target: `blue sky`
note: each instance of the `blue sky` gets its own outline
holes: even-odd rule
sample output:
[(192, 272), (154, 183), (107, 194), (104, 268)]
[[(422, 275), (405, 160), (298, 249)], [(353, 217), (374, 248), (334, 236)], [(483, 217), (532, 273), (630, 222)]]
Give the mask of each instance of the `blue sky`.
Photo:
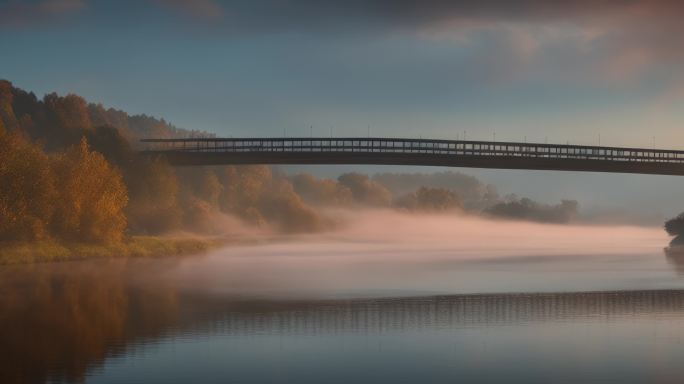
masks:
[[(454, 138), (467, 130), (468, 138), (510, 140), (589, 144), (600, 142), (610, 145), (651, 146), (654, 136), (658, 147), (684, 149), (684, 38), (684, 27), (680, 21), (684, 11), (680, 2), (627, 0), (549, 2), (540, 0), (507, 1), (379, 0), (250, 0), (221, 1), (217, 0), (0, 0), (0, 77), (41, 95), (47, 92), (76, 93), (90, 100), (127, 111), (162, 117), (180, 127), (210, 131), (222, 136), (310, 135), (311, 125), (315, 134), (349, 136), (371, 134), (381, 136)], [(639, 189), (639, 177), (621, 187)], [(675, 196), (653, 196), (674, 205)], [(511, 177), (492, 175), (493, 182)], [(560, 190), (550, 198), (567, 197)], [(591, 192), (571, 191), (577, 194), (591, 197)]]

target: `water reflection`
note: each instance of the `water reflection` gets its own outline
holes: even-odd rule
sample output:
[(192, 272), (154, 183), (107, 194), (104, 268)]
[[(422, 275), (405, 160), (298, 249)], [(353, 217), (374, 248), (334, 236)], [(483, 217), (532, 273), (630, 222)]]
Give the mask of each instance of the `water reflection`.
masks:
[(668, 261), (680, 275), (684, 275), (684, 236), (676, 236), (670, 243), (668, 247), (664, 248), (664, 252)]
[(218, 323), (223, 333), (246, 335), (273, 333), (282, 334), (305, 334), (378, 331), (413, 330), (425, 328), (456, 328), (469, 326), (514, 325), (533, 322), (566, 321), (587, 318), (606, 318), (630, 316), (664, 314), (676, 314), (684, 312), (684, 291), (669, 291), (596, 292), (582, 293), (467, 295), (393, 299), (305, 302), (251, 303), (245, 308), (238, 306), (223, 315), (212, 327), (215, 331)]
[(0, 351), (12, 351), (0, 358), (0, 382), (7, 383), (84, 380), (90, 371), (102, 366), (109, 359), (126, 354), (131, 348), (174, 335), (254, 335), (275, 334), (279, 335), (362, 334), (381, 334), (387, 332), (521, 324), (539, 322), (561, 322), (579, 319), (607, 319), (659, 314), (684, 315), (684, 290), (525, 294), (493, 294), (349, 300), (259, 300), (178, 288), (172, 280), (154, 279), (160, 270), (176, 268), (174, 262), (114, 261), (102, 263), (71, 263), (1, 268), (0, 277)]
[(139, 270), (133, 271), (129, 263), (123, 262), (105, 263), (65, 263), (57, 265), (45, 265), (5, 267), (0, 270), (0, 351), (12, 351), (0, 358), (0, 383), (44, 382), (48, 379), (56, 381), (81, 381), (90, 367), (100, 364), (108, 357), (123, 352), (127, 343), (136, 339), (158, 337), (170, 326), (177, 322), (178, 302), (176, 294), (171, 287), (160, 285), (150, 290), (131, 283), (144, 269), (144, 265), (135, 265)]

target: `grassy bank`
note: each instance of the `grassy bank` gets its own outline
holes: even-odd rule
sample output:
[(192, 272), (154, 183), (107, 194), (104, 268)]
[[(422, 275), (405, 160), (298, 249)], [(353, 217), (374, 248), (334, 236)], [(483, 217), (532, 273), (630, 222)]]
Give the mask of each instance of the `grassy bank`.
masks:
[(216, 238), (175, 238), (140, 236), (133, 236), (121, 243), (104, 245), (94, 244), (63, 243), (47, 241), (27, 243), (0, 243), (0, 265), (79, 260), (95, 258), (150, 257), (160, 257), (186, 255), (200, 253), (223, 244), (223, 240)]

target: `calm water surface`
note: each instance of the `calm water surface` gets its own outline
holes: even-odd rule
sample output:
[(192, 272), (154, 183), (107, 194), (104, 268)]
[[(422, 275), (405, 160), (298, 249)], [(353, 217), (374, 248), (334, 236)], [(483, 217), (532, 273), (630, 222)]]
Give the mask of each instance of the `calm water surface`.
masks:
[(614, 245), (588, 241), (554, 247), (544, 242), (510, 245), (505, 253), (500, 243), (475, 247), (469, 243), (379, 239), (369, 240), (355, 233), (222, 249), (202, 257), (156, 260), (117, 260), (0, 267), (0, 379), (1, 383), (44, 382), (134, 383), (330, 383), (503, 382), (514, 383), (643, 382), (682, 383), (684, 379), (684, 279), (680, 275), (684, 259), (665, 255), (658, 232), (638, 231), (629, 235), (634, 244), (616, 238)]

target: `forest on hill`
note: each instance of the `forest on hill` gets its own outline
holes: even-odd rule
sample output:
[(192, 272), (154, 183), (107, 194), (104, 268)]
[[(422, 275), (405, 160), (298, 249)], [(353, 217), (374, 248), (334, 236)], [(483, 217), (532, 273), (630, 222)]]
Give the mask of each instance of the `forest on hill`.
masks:
[(313, 232), (332, 228), (338, 223), (328, 208), (368, 207), (397, 209), (409, 212), (472, 212), (489, 216), (551, 222), (568, 222), (577, 212), (577, 202), (565, 201), (557, 205), (547, 205), (511, 196), (501, 198), (494, 187), (454, 171), (433, 175), (411, 174), (382, 174), (372, 177), (356, 173), (343, 174), (338, 179), (321, 179), (308, 174), (286, 175), (273, 168), (261, 165), (181, 168), (173, 168), (162, 160), (139, 155), (135, 147), (141, 137), (206, 137), (212, 134), (178, 128), (164, 120), (144, 115), (129, 115), (125, 112), (91, 103), (77, 95), (46, 94), (42, 98), (13, 86), (9, 81), (0, 80), (0, 234), (0, 241), (6, 243), (41, 241), (117, 244), (134, 235), (157, 235), (179, 231), (207, 234), (225, 233), (218, 215), (230, 215), (249, 225), (264, 226), (281, 233)]

